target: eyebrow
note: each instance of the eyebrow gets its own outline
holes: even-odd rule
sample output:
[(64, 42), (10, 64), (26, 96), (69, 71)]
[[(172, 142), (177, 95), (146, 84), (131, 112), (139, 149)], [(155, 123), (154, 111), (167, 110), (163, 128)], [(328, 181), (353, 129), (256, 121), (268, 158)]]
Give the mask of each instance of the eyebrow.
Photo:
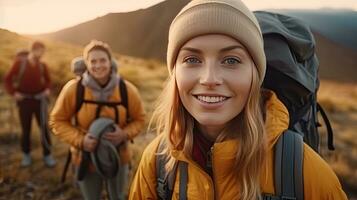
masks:
[(184, 47), (180, 50), (192, 51), (191, 52), (199, 53), (203, 52), (199, 49), (198, 49), (190, 47)]
[(234, 49), (240, 49), (244, 50), (245, 49), (241, 46), (239, 45), (235, 45), (233, 46), (229, 46), (224, 48), (219, 51), (222, 52), (230, 51)]
[[(243, 49), (241, 50), (245, 49), (241, 46), (239, 45), (232, 45), (234, 46), (229, 46), (224, 48), (219, 51), (221, 52), (225, 52), (230, 51), (234, 49)], [(194, 48), (190, 47), (184, 47), (180, 50), (184, 50), (196, 53), (200, 53), (203, 52), (199, 49)]]

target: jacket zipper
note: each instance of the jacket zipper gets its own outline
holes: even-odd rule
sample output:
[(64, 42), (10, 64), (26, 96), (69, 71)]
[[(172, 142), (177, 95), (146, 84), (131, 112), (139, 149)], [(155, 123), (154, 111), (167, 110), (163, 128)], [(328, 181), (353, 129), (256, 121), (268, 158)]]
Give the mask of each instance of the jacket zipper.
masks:
[(213, 162), (214, 158), (213, 160), (213, 153), (214, 147), (213, 145), (210, 149), (210, 150), (207, 155), (207, 159), (208, 167), (212, 168), (211, 169), (212, 175), (213, 189), (213, 193), (214, 197), (213, 195), (214, 200), (219, 198), (216, 197), (217, 193), (216, 195), (216, 190), (215, 179), (216, 181), (214, 167)]
[[(215, 186), (214, 181), (210, 175), (203, 169), (202, 168), (202, 167), (197, 164), (192, 160), (188, 159), (190, 160), (189, 164), (191, 164), (202, 172), (204, 176), (207, 176), (205, 177), (209, 180), (209, 184), (213, 190), (213, 200), (217, 199), (215, 197)], [(211, 150), (212, 152), (213, 148), (212, 146), (210, 153), (212, 153)]]

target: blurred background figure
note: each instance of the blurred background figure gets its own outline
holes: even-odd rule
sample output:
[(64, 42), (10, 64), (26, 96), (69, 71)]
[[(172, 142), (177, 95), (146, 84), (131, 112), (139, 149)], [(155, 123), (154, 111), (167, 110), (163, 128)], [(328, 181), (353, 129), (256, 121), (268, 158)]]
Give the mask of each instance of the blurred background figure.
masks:
[(50, 94), (50, 89), (51, 83), (47, 65), (41, 61), (41, 59), (45, 52), (45, 44), (39, 41), (34, 41), (31, 46), (30, 51), (21, 50), (17, 53), (13, 65), (5, 76), (4, 81), (5, 87), (8, 93), (13, 97), (17, 104), (22, 131), (21, 146), (23, 153), (23, 157), (21, 162), (21, 166), (24, 167), (30, 166), (32, 162), (31, 153), (31, 143), (30, 139), (32, 118), (34, 114), (41, 131), (41, 141), (43, 149), (43, 160), (47, 167), (53, 167), (56, 163), (51, 154), (50, 146), (51, 142), (47, 122), (47, 99)]

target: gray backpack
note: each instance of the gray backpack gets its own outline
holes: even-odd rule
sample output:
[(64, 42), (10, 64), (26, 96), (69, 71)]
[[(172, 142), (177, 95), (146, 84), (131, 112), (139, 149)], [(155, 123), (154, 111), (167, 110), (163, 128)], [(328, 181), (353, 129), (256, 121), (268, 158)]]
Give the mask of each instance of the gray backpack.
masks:
[[(290, 116), (290, 122), (288, 130), (284, 131), (275, 145), (274, 174), (275, 195), (271, 194), (262, 194), (262, 200), (282, 200), (287, 199), (304, 200), (303, 172), (303, 146), (304, 142), (310, 146), (317, 152), (319, 152), (319, 138), (318, 127), (321, 126), (317, 117), (319, 111), (326, 125), (328, 133), (328, 148), (334, 151), (332, 129), (328, 119), (323, 109), (317, 102), (316, 95), (319, 87), (318, 70), (318, 61), (315, 52), (315, 41), (312, 33), (309, 27), (303, 22), (295, 18), (289, 16), (268, 12), (258, 11), (254, 13), (260, 24), (264, 39), (264, 46), (267, 59), (267, 70), (263, 84), (263, 87), (274, 91), (287, 108)], [(179, 200), (187, 199), (187, 182), (189, 174), (187, 172), (187, 164), (181, 161), (177, 161), (172, 171), (167, 172), (164, 167), (168, 160), (167, 155), (160, 154), (156, 156), (156, 162), (157, 192), (159, 199), (171, 199), (177, 170), (180, 170), (179, 191)], [(157, 152), (161, 152), (166, 146), (165, 142), (161, 140)]]

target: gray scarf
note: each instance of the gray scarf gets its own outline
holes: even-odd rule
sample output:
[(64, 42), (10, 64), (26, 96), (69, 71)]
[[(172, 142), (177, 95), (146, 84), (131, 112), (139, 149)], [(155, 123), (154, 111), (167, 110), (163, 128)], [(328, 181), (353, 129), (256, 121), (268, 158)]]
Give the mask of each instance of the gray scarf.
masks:
[(105, 87), (101, 87), (97, 81), (90, 75), (88, 71), (86, 71), (83, 75), (82, 81), (82, 85), (89, 88), (92, 92), (94, 97), (94, 100), (99, 101), (108, 101), (109, 97), (112, 95), (115, 88), (118, 85), (120, 77), (116, 73), (113, 69), (113, 72), (110, 74), (109, 81), (106, 85)]

